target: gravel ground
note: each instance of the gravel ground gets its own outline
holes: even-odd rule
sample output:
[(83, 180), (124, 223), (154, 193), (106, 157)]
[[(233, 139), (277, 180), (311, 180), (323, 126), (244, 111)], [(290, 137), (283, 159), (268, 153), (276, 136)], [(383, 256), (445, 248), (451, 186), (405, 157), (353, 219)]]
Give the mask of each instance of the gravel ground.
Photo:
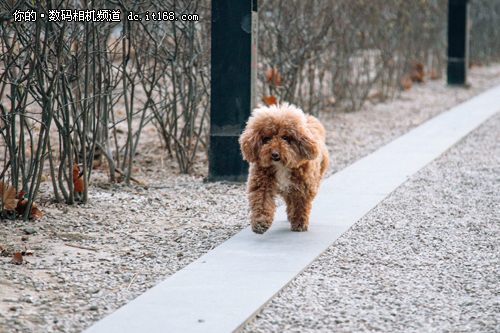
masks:
[(242, 332), (347, 332), (370, 331), (395, 332), (500, 332), (500, 217), (497, 210), (500, 197), (500, 115), (496, 115), (438, 159), (409, 179), (340, 238), (306, 270), (265, 307), (255, 320), (245, 326)]
[[(37, 221), (1, 221), (0, 244), (6, 252), (33, 249), (34, 256), (26, 256), (23, 265), (10, 264), (11, 257), (0, 257), (0, 332), (79, 332), (137, 296), (224, 241), (249, 224), (248, 209), (244, 184), (204, 183), (202, 180), (206, 176), (206, 159), (200, 158), (196, 165), (194, 175), (178, 175), (173, 161), (167, 160), (164, 167), (159, 143), (154, 144), (154, 135), (144, 142), (134, 175), (148, 185), (127, 187), (121, 184), (109, 184), (105, 169), (96, 171), (91, 181), (90, 204), (69, 206), (52, 202), (51, 181), (44, 182), (37, 202), (45, 216)], [(437, 194), (443, 190), (450, 192), (457, 205), (475, 204), (473, 213), (463, 213), (473, 224), (484, 200), (493, 200), (493, 192), (474, 200), (472, 194), (443, 189), (443, 183), (435, 185), (435, 191), (420, 191), (418, 199), (407, 201), (411, 192), (397, 198), (406, 198), (391, 205), (399, 207), (391, 212), (391, 217), (377, 217), (374, 222), (362, 221), (321, 258), (336, 265), (337, 252), (344, 255), (339, 264), (322, 275), (316, 273), (324, 267), (315, 265), (294, 282), (293, 302), (284, 301), (289, 289), (276, 299), (276, 304), (289, 304), (283, 308), (272, 305), (263, 312), (261, 320), (251, 324), (245, 329), (258, 331), (258, 329), (290, 330), (292, 326), (311, 331), (314, 323), (330, 326), (335, 320), (342, 322), (334, 325), (339, 329), (356, 321), (347, 315), (352, 311), (366, 311), (364, 326), (349, 326), (348, 330), (370, 326), (372, 321), (381, 327), (381, 317), (394, 320), (389, 323), (408, 321), (417, 325), (417, 319), (452, 313), (458, 318), (475, 316), (485, 322), (488, 313), (492, 314), (496, 301), (487, 298), (482, 304), (488, 311), (476, 312), (438, 311), (442, 297), (431, 301), (420, 297), (416, 302), (426, 302), (426, 309), (407, 316), (393, 305), (394, 316), (378, 303), (375, 293), (367, 292), (376, 284), (382, 303), (386, 297), (381, 291), (391, 292), (394, 302), (399, 302), (401, 310), (407, 299), (394, 300), (405, 293), (396, 288), (399, 277), (407, 273), (402, 269), (410, 263), (416, 268), (411, 272), (411, 279), (425, 264), (425, 271), (439, 267), (444, 271), (459, 274), (463, 264), (471, 282), (466, 287), (479, 294), (480, 283), (499, 277), (492, 272), (479, 283), (473, 266), (464, 266), (480, 256), (471, 249), (480, 245), (471, 241), (469, 249), (453, 256), (445, 251), (458, 251), (466, 243), (454, 244), (450, 238), (458, 237), (449, 230), (439, 237), (455, 247), (442, 251), (443, 258), (460, 261), (456, 269), (451, 263), (435, 263), (428, 258), (409, 258), (414, 252), (405, 252), (407, 248), (444, 243), (428, 234), (433, 230), (413, 227), (414, 211), (410, 215), (401, 212), (416, 200), (439, 203)], [(373, 104), (368, 102), (364, 109), (353, 113), (330, 112), (320, 115), (327, 131), (327, 141), (333, 164), (328, 171), (328, 176), (354, 162), (428, 119), (500, 83), (500, 65), (472, 69), (470, 73), (471, 88), (447, 88), (443, 80), (430, 81), (402, 93), (401, 98), (388, 103)], [(400, 259), (390, 257), (389, 251), (402, 239), (397, 232), (391, 237), (386, 229), (382, 235), (378, 229), (390, 228), (391, 233), (406, 228), (425, 240), (410, 235)], [(377, 225), (369, 239), (377, 239), (377, 245), (388, 239), (393, 241), (378, 251), (357, 246), (365, 240), (357, 235), (372, 224)], [(343, 303), (354, 282), (358, 293), (353, 298), (371, 296), (366, 309)], [(442, 296), (454, 290), (450, 287), (463, 281), (453, 275), (449, 280), (455, 282), (441, 281), (441, 284), (420, 290), (423, 295), (442, 286)], [(330, 275), (340, 274), (341, 278), (364, 270), (356, 267), (369, 267), (361, 280), (349, 277), (339, 282)], [(359, 256), (363, 253), (372, 261), (367, 265), (359, 265), (361, 259), (346, 260), (346, 255)], [(472, 172), (471, 175), (493, 176), (496, 169), (490, 164), (486, 170)], [(380, 268), (397, 270), (383, 281), (377, 277)], [(325, 298), (310, 300), (301, 295), (313, 295), (323, 285)], [(298, 303), (300, 315), (281, 314), (287, 308), (287, 313)], [(425, 282), (414, 280), (418, 286), (436, 282), (431, 273)], [(494, 231), (490, 225), (473, 232), (474, 237), (482, 235), (483, 230)], [(470, 321), (471, 329), (478, 328), (479, 319)], [(332, 316), (339, 309), (346, 312), (337, 318)], [(470, 226), (450, 229), (470, 231)], [(422, 200), (422, 196), (435, 195), (431, 200)], [(442, 172), (435, 172), (434, 177), (442, 179)], [(483, 265), (496, 259), (488, 256)], [(447, 179), (452, 185), (458, 176)], [(464, 167), (468, 162), (457, 156)], [(332, 321), (330, 324), (322, 323), (321, 318)], [(381, 209), (381, 216), (385, 216), (387, 209)], [(425, 316), (432, 306), (437, 308)], [(314, 286), (303, 281), (315, 281)], [(433, 213), (444, 219), (445, 215)], [(488, 265), (481, 274), (488, 272)], [(331, 285), (325, 281), (337, 281)]]

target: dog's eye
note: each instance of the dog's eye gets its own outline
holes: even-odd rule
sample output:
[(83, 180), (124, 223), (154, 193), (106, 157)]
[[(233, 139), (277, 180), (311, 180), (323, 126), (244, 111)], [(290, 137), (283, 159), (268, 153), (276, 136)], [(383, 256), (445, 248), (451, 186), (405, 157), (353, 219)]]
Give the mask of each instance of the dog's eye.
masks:
[(289, 138), (287, 136), (283, 136), (282, 138), (284, 141), (288, 141)]
[(263, 139), (263, 143), (266, 144), (272, 139), (268, 137), (267, 137)]

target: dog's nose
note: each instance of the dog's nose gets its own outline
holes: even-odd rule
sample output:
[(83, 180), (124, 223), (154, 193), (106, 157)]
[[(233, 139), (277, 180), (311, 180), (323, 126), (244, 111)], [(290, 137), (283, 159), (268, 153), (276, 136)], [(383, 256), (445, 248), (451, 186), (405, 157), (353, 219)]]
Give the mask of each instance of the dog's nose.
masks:
[(272, 152), (271, 154), (273, 159), (277, 159), (281, 156), (280, 155), (278, 151), (272, 151)]

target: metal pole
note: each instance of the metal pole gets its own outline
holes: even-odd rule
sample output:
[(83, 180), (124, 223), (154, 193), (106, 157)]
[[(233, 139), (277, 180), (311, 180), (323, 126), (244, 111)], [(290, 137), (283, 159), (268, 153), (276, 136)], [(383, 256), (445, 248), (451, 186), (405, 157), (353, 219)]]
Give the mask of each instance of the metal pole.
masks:
[(469, 13), (469, 4), (468, 0), (449, 0), (448, 27), (448, 56), (447, 81), (449, 85), (467, 85), (467, 73), (469, 58), (469, 31), (468, 27)]
[(211, 118), (208, 181), (227, 181), (242, 182), (246, 181), (248, 170), (248, 163), (243, 161), (239, 146), (238, 139), (241, 134), (250, 115), (252, 103), (252, 23), (255, 19), (257, 8), (257, 0), (212, 0), (212, 18), (211, 59), (212, 63), (211, 82)]

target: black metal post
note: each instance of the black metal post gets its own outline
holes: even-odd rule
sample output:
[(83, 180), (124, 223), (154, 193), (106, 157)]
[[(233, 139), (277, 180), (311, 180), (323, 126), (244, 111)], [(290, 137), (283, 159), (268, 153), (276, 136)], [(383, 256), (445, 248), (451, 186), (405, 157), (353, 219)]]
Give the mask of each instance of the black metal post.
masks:
[(212, 59), (211, 86), (211, 117), (209, 163), (209, 181), (218, 181), (222, 180), (240, 182), (246, 181), (248, 170), (248, 163), (243, 161), (239, 146), (238, 140), (251, 113), (252, 49), (252, 12), (257, 12), (257, 0), (212, 0), (212, 22), (211, 55)]
[(448, 27), (448, 56), (447, 79), (448, 84), (453, 85), (467, 85), (467, 74), (469, 55), (469, 33), (468, 29), (469, 11), (469, 4), (468, 0), (449, 0)]

